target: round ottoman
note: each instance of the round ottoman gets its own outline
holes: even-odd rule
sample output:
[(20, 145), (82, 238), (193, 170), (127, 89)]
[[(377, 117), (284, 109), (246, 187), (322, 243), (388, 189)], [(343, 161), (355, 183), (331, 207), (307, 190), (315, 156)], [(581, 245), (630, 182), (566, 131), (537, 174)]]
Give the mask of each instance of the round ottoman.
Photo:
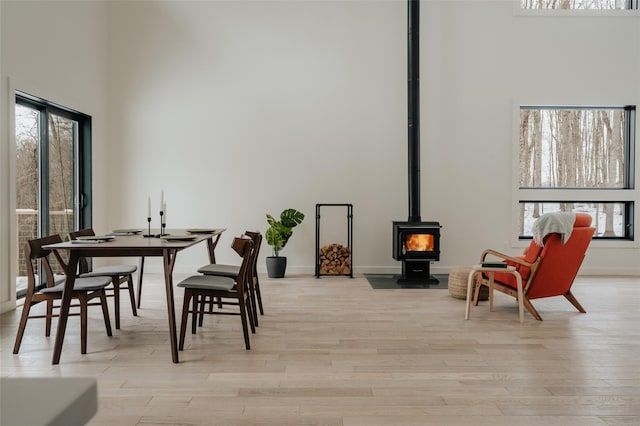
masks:
[[(448, 289), (451, 296), (455, 298), (466, 300), (468, 280), (469, 273), (472, 271), (472, 267), (458, 267), (451, 270), (448, 277)], [(487, 300), (489, 293), (487, 286), (483, 286), (480, 290), (479, 295), (479, 300)]]

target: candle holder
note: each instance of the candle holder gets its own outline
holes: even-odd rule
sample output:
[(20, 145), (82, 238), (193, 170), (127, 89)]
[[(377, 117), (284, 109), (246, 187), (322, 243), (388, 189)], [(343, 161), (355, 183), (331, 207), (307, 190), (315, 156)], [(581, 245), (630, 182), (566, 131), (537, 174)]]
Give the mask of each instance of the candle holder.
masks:
[(166, 235), (165, 232), (166, 223), (163, 221), (164, 211), (161, 210), (160, 213), (160, 221), (161, 227), (160, 236), (162, 236)]
[(150, 227), (152, 218), (151, 217), (147, 217), (148, 227), (148, 233), (142, 236), (146, 237), (144, 238), (149, 238), (156, 237), (156, 235), (155, 234), (151, 234)]

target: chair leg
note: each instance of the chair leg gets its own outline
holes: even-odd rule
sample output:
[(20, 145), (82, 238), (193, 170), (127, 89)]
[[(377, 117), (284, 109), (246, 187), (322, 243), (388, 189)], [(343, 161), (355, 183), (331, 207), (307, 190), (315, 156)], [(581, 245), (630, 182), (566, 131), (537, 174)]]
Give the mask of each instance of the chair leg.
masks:
[(141, 304), (141, 300), (142, 284), (143, 278), (144, 264), (145, 258), (141, 256), (139, 264), (138, 281), (138, 285), (137, 304), (137, 308), (140, 308)]
[[(194, 316), (197, 312), (198, 318), (198, 326), (202, 328), (203, 322), (204, 314), (206, 301), (208, 298), (207, 296), (201, 295), (199, 298), (200, 309), (198, 310), (194, 309)], [(210, 300), (210, 307), (209, 311), (212, 312), (212, 303)], [(212, 300), (212, 298), (209, 298), (210, 299)]]
[(107, 299), (105, 290), (104, 289), (100, 291), (99, 297), (100, 299), (103, 316), (105, 327), (107, 334), (107, 336), (111, 337), (112, 335), (112, 330), (110, 322), (110, 319), (108, 311)]
[(256, 273), (256, 276), (255, 289), (260, 315), (264, 315), (264, 313), (261, 295), (260, 288), (259, 280)]
[(132, 274), (131, 274), (126, 277), (127, 287), (128, 289), (133, 316), (137, 316), (137, 311), (135, 298), (135, 294), (133, 282), (133, 278)]
[(81, 338), (81, 354), (86, 354), (87, 350), (87, 294), (83, 294), (78, 297), (80, 308), (80, 316)]
[(120, 280), (118, 276), (112, 277), (112, 281), (114, 301), (115, 323), (115, 328), (120, 330)]
[(28, 319), (31, 306), (32, 305), (31, 300), (25, 300), (17, 334), (16, 339), (14, 345), (13, 354), (18, 354), (21, 343), (26, 325)]
[(563, 296), (573, 305), (578, 311), (582, 313), (586, 313), (586, 311), (571, 292), (570, 290)]
[(53, 313), (53, 300), (49, 299), (47, 300), (46, 301), (46, 309), (45, 330), (45, 336), (50, 336), (51, 328)]
[[(481, 281), (475, 281), (473, 284), (474, 291), (473, 298), (473, 304), (474, 306), (478, 306), (479, 300), (479, 293), (482, 286), (483, 285)], [(474, 275), (473, 280), (475, 280), (475, 276)]]
[(253, 278), (250, 279), (249, 290), (249, 297), (251, 306), (251, 310), (249, 311), (251, 314), (253, 319), (253, 323), (255, 327), (259, 327), (258, 312), (256, 298), (255, 288)]
[(195, 294), (193, 297), (192, 312), (192, 334), (196, 334), (197, 326), (197, 319), (199, 315), (200, 321), (200, 327), (202, 324), (202, 320), (204, 313), (204, 305), (206, 297), (202, 295)]
[(254, 317), (257, 315), (256, 312), (255, 308), (251, 301), (250, 297), (247, 297), (246, 302), (246, 308), (248, 315), (252, 334), (256, 333), (256, 325)]
[(535, 308), (531, 303), (528, 297), (525, 295), (523, 298), (523, 302), (524, 306), (531, 314), (536, 320), (541, 321), (543, 320)]
[[(186, 323), (188, 318), (189, 308), (189, 304), (191, 297), (191, 292), (187, 289), (185, 289), (181, 319), (180, 335), (179, 340), (179, 350), (183, 350), (186, 330)], [(196, 312), (192, 312), (192, 316), (194, 316)]]
[(250, 345), (248, 328), (247, 319), (247, 314), (246, 305), (244, 301), (240, 298), (238, 301), (239, 303), (241, 319), (246, 350), (250, 350)]

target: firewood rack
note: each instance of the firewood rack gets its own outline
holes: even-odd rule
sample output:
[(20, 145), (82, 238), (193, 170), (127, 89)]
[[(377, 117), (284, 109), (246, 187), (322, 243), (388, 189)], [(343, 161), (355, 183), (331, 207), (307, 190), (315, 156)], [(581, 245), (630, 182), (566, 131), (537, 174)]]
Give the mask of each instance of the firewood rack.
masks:
[[(316, 236), (315, 259), (315, 277), (319, 279), (321, 275), (338, 276), (348, 276), (353, 279), (353, 224), (352, 226), (353, 218), (353, 204), (340, 204), (330, 203), (328, 204), (316, 204)], [(320, 274), (320, 224), (321, 214), (320, 216), (321, 207), (345, 207), (347, 211), (347, 247), (349, 251), (349, 259), (350, 265), (348, 274)]]

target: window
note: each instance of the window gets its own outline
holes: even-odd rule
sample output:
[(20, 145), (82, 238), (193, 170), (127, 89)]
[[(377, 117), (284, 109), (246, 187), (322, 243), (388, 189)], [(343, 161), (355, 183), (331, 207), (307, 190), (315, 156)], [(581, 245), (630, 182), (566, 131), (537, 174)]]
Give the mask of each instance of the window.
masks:
[(638, 9), (638, 0), (520, 0), (521, 9), (536, 10), (620, 10)]
[[(91, 223), (91, 213), (89, 200), (91, 184), (90, 155), (91, 117), (20, 92), (16, 96), (15, 114), (16, 190), (17, 265), (16, 287), (17, 297), (23, 297), (26, 287), (26, 270), (23, 247), (26, 240), (52, 234), (59, 234), (63, 237), (73, 230)], [(62, 274), (61, 270), (55, 272)]]
[(519, 235), (521, 239), (530, 238), (532, 225), (536, 218), (545, 213), (556, 211), (588, 212), (593, 218), (593, 224), (597, 228), (595, 238), (633, 240), (634, 190), (635, 106), (592, 107), (544, 106), (520, 106), (518, 163)]

